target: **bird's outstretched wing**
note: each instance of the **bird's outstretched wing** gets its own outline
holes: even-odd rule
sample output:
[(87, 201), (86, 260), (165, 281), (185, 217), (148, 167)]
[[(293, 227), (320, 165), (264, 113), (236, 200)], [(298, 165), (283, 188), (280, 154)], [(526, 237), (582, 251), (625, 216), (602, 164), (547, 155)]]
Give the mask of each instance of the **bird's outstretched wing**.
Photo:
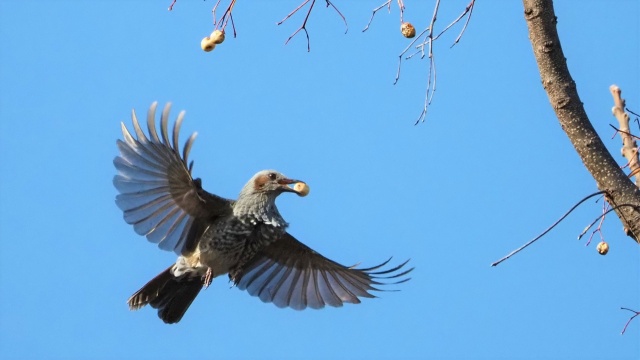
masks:
[[(403, 270), (408, 261), (389, 269), (382, 269), (391, 259), (377, 266), (359, 269), (352, 267), (346, 267), (326, 258), (300, 242), (286, 232), (283, 237), (268, 246), (255, 256), (253, 260), (245, 266), (242, 272), (236, 276), (236, 285), (241, 289), (246, 290), (253, 296), (257, 296), (264, 302), (272, 302), (279, 307), (289, 307), (300, 310), (308, 307), (318, 309), (326, 305), (339, 307), (346, 303), (360, 303), (359, 297), (375, 297), (369, 291), (381, 291), (375, 285), (396, 284), (408, 281), (404, 276), (414, 269)], [(394, 278), (393, 282), (383, 281)]]
[(231, 201), (209, 193), (202, 189), (200, 179), (193, 179), (191, 173), (193, 162), (187, 165), (187, 158), (197, 133), (192, 134), (185, 144), (181, 156), (178, 138), (180, 128), (185, 112), (180, 113), (173, 127), (172, 139), (169, 138), (168, 127), (170, 104), (167, 104), (162, 112), (159, 137), (155, 127), (155, 112), (158, 103), (154, 102), (148, 112), (147, 121), (149, 137), (142, 131), (134, 110), (132, 112), (133, 128), (136, 135), (135, 139), (122, 122), (123, 140), (116, 141), (121, 155), (114, 158), (114, 164), (119, 173), (112, 180), (119, 193), (116, 197), (116, 204), (124, 213), (125, 221), (134, 226), (135, 231), (163, 249), (173, 251), (179, 254), (193, 251), (197, 244), (198, 239), (215, 218), (231, 212)]

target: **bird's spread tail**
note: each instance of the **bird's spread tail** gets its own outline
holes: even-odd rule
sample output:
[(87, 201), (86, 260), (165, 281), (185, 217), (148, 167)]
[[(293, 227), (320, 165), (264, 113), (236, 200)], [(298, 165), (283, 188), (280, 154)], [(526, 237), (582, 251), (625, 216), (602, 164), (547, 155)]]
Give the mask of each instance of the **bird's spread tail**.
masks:
[(136, 310), (148, 304), (158, 310), (158, 316), (166, 323), (175, 323), (179, 322), (187, 310), (202, 288), (203, 284), (202, 280), (198, 277), (185, 276), (175, 277), (171, 271), (173, 264), (151, 280), (129, 298), (127, 302), (131, 310)]

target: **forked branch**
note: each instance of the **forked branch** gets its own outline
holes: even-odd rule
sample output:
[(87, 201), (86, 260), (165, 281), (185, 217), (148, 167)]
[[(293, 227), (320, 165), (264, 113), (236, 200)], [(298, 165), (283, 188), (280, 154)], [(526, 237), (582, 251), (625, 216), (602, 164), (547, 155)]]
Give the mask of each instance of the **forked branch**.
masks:
[[(377, 12), (386, 6), (390, 14), (391, 10), (391, 1), (393, 0), (387, 0), (386, 2), (376, 8), (373, 9), (371, 17), (365, 28), (361, 31), (364, 32), (368, 29), (372, 22)], [(405, 6), (404, 5), (403, 0), (397, 0), (399, 8), (400, 14), (400, 20), (401, 24), (403, 22), (403, 18)]]
[[(602, 231), (602, 227), (607, 214), (610, 212), (610, 205), (604, 200), (602, 207), (602, 215), (600, 218), (599, 223), (596, 229), (592, 231), (587, 242), (586, 242), (585, 246), (589, 246), (595, 234), (598, 233), (600, 237), (601, 242), (604, 242), (604, 236)], [(585, 230), (577, 237), (579, 241), (584, 235), (593, 225), (592, 223), (589, 227), (585, 228)]]
[[(310, 41), (309, 34), (306, 27), (309, 17), (314, 7), (316, 0), (305, 0), (297, 7), (281, 20), (277, 25), (281, 25), (282, 24), (310, 2), (309, 8), (302, 24), (290, 37), (286, 40), (285, 45), (296, 35), (301, 31), (304, 31), (307, 41), (307, 45), (308, 53), (310, 50)], [(348, 31), (348, 27), (346, 19), (336, 6), (329, 0), (325, 0), (327, 7), (331, 6), (336, 11), (343, 21), (345, 25), (345, 35)]]
[(228, 22), (231, 21), (233, 32), (234, 39), (237, 36), (235, 26), (233, 19), (232, 12), (234, 5), (235, 7), (236, 0), (231, 0), (227, 8), (224, 12), (222, 16), (218, 22), (216, 14), (217, 9), (221, 1), (222, 0), (218, 0), (212, 10), (213, 22), (215, 29), (218, 29), (224, 32)]
[[(419, 54), (421, 60), (428, 56), (428, 69), (427, 84), (424, 102), (422, 110), (417, 119), (415, 124), (422, 122), (426, 119), (427, 111), (429, 106), (432, 102), (437, 86), (437, 76), (434, 52), (434, 44), (441, 36), (466, 17), (466, 20), (458, 36), (450, 47), (452, 47), (459, 42), (466, 29), (471, 18), (472, 12), (475, 4), (475, 0), (471, 0), (460, 15), (437, 33), (435, 26), (440, 6), (440, 0), (436, 0), (432, 16), (428, 27), (422, 30), (404, 49), (399, 55), (399, 59), (394, 85), (399, 81), (403, 59), (408, 60)], [(390, 0), (380, 6), (374, 9), (371, 19), (363, 31), (367, 30), (377, 12), (385, 6), (390, 10)], [(403, 21), (404, 7), (404, 3), (399, 1), (401, 24)], [(415, 49), (414, 53), (407, 55), (410, 49)]]
[[(540, 234), (528, 242), (511, 252), (507, 255), (495, 262), (491, 264), (492, 267), (496, 266), (502, 262), (508, 259), (541, 238), (549, 232), (568, 216), (572, 212), (579, 206), (587, 200), (595, 196), (601, 195), (607, 193), (604, 191), (600, 191), (587, 196), (577, 203), (568, 211), (549, 227)], [(587, 232), (600, 217), (599, 217), (584, 230), (583, 234)], [(602, 215), (603, 216), (608, 212), (613, 210), (609, 210)]]
[(622, 331), (621, 330), (621, 334), (622, 336), (625, 332), (628, 326), (634, 318), (640, 315), (640, 311), (636, 311), (628, 308), (621, 307), (622, 310), (626, 310), (635, 313), (634, 315), (629, 318)]

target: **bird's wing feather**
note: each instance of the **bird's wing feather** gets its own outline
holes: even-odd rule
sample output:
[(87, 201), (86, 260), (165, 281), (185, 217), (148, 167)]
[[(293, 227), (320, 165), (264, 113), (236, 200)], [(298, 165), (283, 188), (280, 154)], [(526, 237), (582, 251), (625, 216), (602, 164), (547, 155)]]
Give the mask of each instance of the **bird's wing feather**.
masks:
[(373, 286), (391, 284), (387, 279), (396, 279), (392, 284), (408, 281), (405, 277), (413, 268), (406, 270), (402, 268), (408, 261), (387, 270), (380, 269), (388, 263), (390, 259), (375, 267), (363, 268), (346, 267), (326, 258), (300, 242), (286, 232), (284, 236), (262, 250), (243, 269), (236, 279), (236, 285), (241, 289), (246, 290), (253, 296), (257, 296), (264, 302), (272, 302), (279, 307), (289, 307), (300, 310), (308, 307), (318, 309), (326, 305), (338, 307), (346, 303), (360, 303), (359, 297), (375, 297), (369, 291), (381, 291)]
[(116, 203), (123, 212), (125, 221), (134, 226), (135, 231), (163, 249), (173, 251), (179, 254), (193, 251), (200, 236), (214, 219), (231, 211), (231, 201), (209, 193), (202, 189), (200, 180), (191, 178), (192, 163), (188, 165), (188, 156), (197, 133), (192, 134), (185, 144), (182, 155), (180, 153), (178, 137), (184, 113), (180, 113), (173, 127), (172, 139), (169, 138), (168, 124), (170, 104), (167, 104), (162, 112), (159, 137), (155, 127), (155, 112), (157, 103), (153, 103), (148, 113), (147, 121), (149, 137), (142, 130), (135, 113), (132, 112), (133, 127), (136, 137), (132, 135), (122, 123), (123, 140), (116, 141), (121, 154), (114, 159), (114, 164), (119, 173), (112, 180), (119, 193), (116, 197)]

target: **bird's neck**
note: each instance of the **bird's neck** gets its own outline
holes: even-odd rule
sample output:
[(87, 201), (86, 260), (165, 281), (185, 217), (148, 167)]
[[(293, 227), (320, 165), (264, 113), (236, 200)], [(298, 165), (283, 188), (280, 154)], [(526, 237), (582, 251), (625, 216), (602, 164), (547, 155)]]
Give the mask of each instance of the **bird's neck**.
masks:
[(261, 193), (254, 194), (249, 194), (241, 196), (236, 202), (234, 206), (234, 215), (240, 218), (245, 218), (254, 219), (260, 222), (277, 227), (286, 228), (288, 225), (279, 212), (276, 206), (275, 201), (276, 197)]

